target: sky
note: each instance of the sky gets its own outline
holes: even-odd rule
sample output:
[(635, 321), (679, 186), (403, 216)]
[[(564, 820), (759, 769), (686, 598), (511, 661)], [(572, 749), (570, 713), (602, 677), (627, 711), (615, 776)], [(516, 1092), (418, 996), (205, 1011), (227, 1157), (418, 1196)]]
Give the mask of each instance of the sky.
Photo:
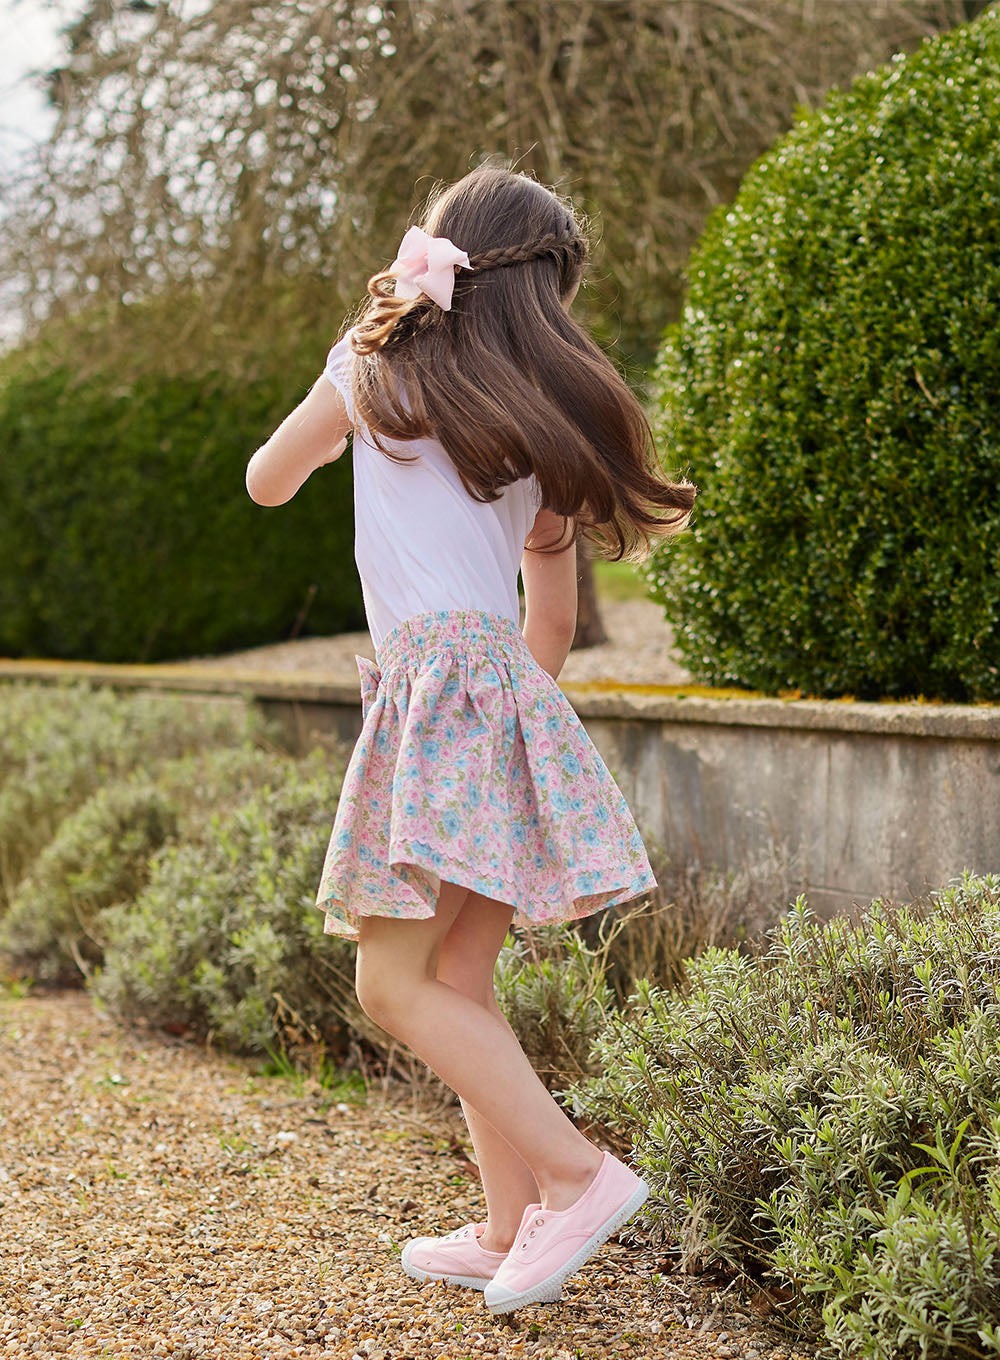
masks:
[(41, 82), (32, 73), (49, 69), (57, 62), (61, 50), (58, 34), (59, 27), (82, 8), (82, 0), (0, 0), (0, 166), (7, 167), (34, 141), (42, 140), (54, 124), (54, 112), (47, 107)]

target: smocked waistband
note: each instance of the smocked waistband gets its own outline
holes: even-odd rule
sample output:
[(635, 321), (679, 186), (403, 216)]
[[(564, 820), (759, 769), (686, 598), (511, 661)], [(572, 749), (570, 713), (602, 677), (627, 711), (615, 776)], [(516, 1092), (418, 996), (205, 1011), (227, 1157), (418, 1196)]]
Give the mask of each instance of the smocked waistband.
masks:
[(448, 648), (464, 651), (491, 650), (506, 656), (522, 654), (527, 646), (518, 624), (504, 616), (487, 612), (467, 610), (442, 610), (412, 616), (399, 624), (384, 637), (376, 652), (379, 667), (384, 670), (399, 664), (406, 664), (422, 656)]

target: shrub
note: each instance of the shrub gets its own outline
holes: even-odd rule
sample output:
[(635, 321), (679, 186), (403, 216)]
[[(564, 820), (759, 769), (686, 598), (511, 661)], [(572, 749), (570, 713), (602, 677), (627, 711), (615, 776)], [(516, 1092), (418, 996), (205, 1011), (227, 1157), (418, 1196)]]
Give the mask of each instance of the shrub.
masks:
[(329, 755), (318, 750), (300, 762), (290, 761), (240, 807), (211, 818), (201, 838), (166, 845), (153, 859), (146, 886), (134, 903), (112, 907), (103, 915), (106, 942), (104, 967), (92, 982), (96, 992), (119, 1016), (208, 1036), (240, 1052), (287, 1048), (310, 1042), (341, 1050), (346, 1042), (346, 1020), (353, 1015), (353, 945), (322, 933), (324, 916), (313, 904), (339, 790), (339, 773), (331, 772)]
[(141, 767), (220, 743), (243, 745), (262, 738), (268, 729), (252, 706), (240, 700), (172, 696), (153, 693), (118, 694), (109, 689), (81, 684), (59, 686), (13, 683), (0, 687), (0, 908), (8, 904), (26, 867), (54, 835), (62, 819), (101, 786)]
[(60, 823), (52, 840), (42, 850), (19, 883), (6, 916), (0, 923), (0, 948), (12, 970), (44, 982), (65, 985), (80, 981), (102, 962), (107, 939), (103, 913), (119, 903), (125, 907), (139, 895), (148, 880), (151, 858), (165, 842), (201, 836), (212, 813), (239, 804), (286, 768), (290, 758), (242, 747), (217, 747), (138, 771), (99, 788)]
[[(611, 909), (623, 924), (606, 956), (606, 978), (613, 991), (616, 1004), (623, 1003), (641, 978), (663, 985), (677, 984), (683, 977), (687, 961), (711, 946), (737, 947), (760, 939), (783, 915), (802, 878), (797, 856), (772, 837), (760, 851), (743, 859), (737, 866), (726, 870), (702, 863), (692, 856), (676, 863), (654, 848), (652, 860), (659, 886), (650, 904)], [(578, 925), (586, 941), (607, 930), (600, 915), (582, 920)]]
[(122, 377), (116, 368), (77, 377), (73, 366), (45, 352), (8, 357), (0, 385), (0, 653), (134, 663), (217, 652), (286, 638), (305, 612), (310, 632), (337, 632), (362, 623), (361, 595), (352, 559), (353, 523), (348, 459), (324, 468), (285, 507), (265, 510), (249, 501), (243, 477), (249, 456), (303, 395), (326, 356), (318, 347), (309, 370), (257, 372), (238, 378), (214, 371)]
[(516, 936), (509, 936), (499, 958), (495, 976), (497, 1000), (536, 1071), (549, 1087), (590, 1071), (589, 1053), (604, 1024), (605, 1015), (613, 1000), (605, 975), (607, 968), (607, 939), (603, 948), (590, 948), (571, 925), (550, 925), (521, 929)]
[(1000, 698), (1000, 416), (1000, 336), (995, 321), (1000, 282), (1000, 13), (992, 12), (855, 82), (798, 123), (748, 174), (732, 207), (717, 210), (690, 262), (688, 296), (682, 320), (664, 343), (653, 384), (658, 430), (672, 463), (686, 463), (701, 490), (693, 530), (655, 556), (649, 578), (675, 627), (677, 644), (692, 672), (714, 684), (864, 697), (928, 695), (964, 701)]
[(721, 1262), (755, 1277), (765, 1272), (790, 1293), (800, 1334), (823, 1328), (831, 1355), (879, 1360), (994, 1355), (1000, 1331), (1000, 877), (967, 878), (935, 899), (926, 914), (876, 901), (857, 923), (841, 917), (823, 924), (800, 898), (754, 957), (714, 948), (689, 963), (683, 988), (668, 992), (644, 982), (623, 1012), (611, 1015), (593, 1053), (601, 1074), (582, 1080), (565, 1093), (582, 1112), (633, 1142), (659, 1202), (649, 1213), (661, 1233), (679, 1242), (684, 1266)]
[(0, 922), (0, 948), (18, 972), (29, 972), (35, 979), (64, 985), (86, 975), (102, 955), (101, 912), (116, 902), (128, 902), (144, 884), (150, 855), (177, 832), (176, 808), (144, 774), (137, 779), (118, 781), (97, 792), (65, 820), (18, 886), (6, 916)]

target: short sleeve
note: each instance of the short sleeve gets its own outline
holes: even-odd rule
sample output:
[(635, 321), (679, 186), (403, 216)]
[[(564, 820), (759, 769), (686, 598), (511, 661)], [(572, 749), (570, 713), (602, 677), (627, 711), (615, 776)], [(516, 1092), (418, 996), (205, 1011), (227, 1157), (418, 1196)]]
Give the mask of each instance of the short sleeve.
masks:
[(330, 349), (323, 374), (343, 397), (349, 417), (353, 424), (355, 416), (352, 375), (353, 361), (353, 352), (350, 346), (350, 331)]

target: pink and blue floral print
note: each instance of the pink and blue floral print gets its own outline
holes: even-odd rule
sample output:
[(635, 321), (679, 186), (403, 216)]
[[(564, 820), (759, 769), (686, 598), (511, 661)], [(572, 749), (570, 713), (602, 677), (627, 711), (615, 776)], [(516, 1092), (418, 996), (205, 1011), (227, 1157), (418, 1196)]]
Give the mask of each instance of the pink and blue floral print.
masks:
[(360, 915), (425, 918), (434, 914), (441, 881), (454, 882), (514, 908), (514, 924), (573, 920), (650, 892), (656, 885), (642, 841), (624, 797), (559, 686), (534, 659), (517, 625), (502, 616), (474, 611), (441, 611), (410, 617), (387, 635), (378, 651), (378, 665), (357, 657), (362, 683), (363, 729), (347, 768), (316, 902), (326, 914), (325, 932), (356, 939)]

